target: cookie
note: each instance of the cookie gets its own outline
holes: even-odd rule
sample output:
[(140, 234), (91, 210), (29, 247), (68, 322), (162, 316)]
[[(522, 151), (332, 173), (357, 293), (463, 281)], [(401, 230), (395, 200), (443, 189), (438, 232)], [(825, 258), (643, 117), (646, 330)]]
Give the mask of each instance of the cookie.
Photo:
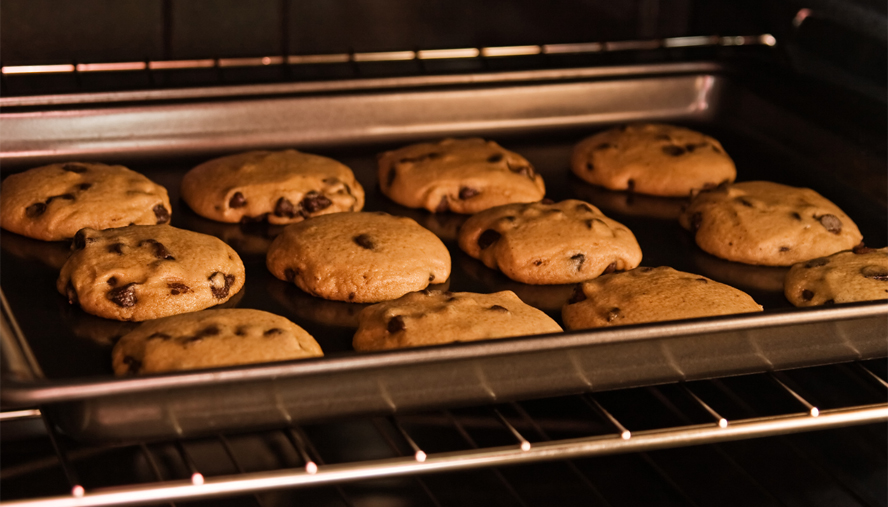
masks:
[(793, 187), (766, 181), (741, 182), (701, 193), (694, 198), (679, 219), (682, 226), (694, 233), (697, 245), (705, 251), (720, 258), (754, 265), (785, 266), (850, 249), (861, 242), (862, 236), (854, 222), (834, 204), (811, 189)]
[(192, 169), (183, 177), (181, 189), (183, 199), (197, 214), (212, 220), (228, 223), (266, 221), (272, 224), (288, 224), (298, 222), (309, 217), (345, 211), (360, 211), (364, 204), (364, 191), (349, 168), (335, 160), (294, 150), (278, 151), (254, 151), (223, 157), (206, 162)]
[(659, 196), (684, 197), (697, 190), (714, 187), (720, 184), (733, 182), (736, 176), (735, 165), (718, 141), (713, 138), (686, 128), (661, 124), (634, 124), (617, 127), (594, 135), (583, 140), (574, 148), (571, 164), (574, 173), (587, 182), (613, 190), (621, 190)]
[(795, 306), (802, 307), (861, 301), (888, 299), (888, 248), (874, 249), (861, 245), (850, 251), (846, 251), (796, 264), (791, 267), (785, 278), (784, 291), (786, 298)]
[(423, 208), (433, 212), (450, 212), (470, 214), (492, 207), (509, 203), (539, 201), (544, 197), (545, 189), (543, 179), (526, 159), (501, 147), (497, 143), (478, 138), (446, 139), (436, 143), (422, 143), (383, 153), (378, 158), (380, 188), (385, 195), (397, 203), (410, 208)]
[(140, 321), (200, 310), (226, 301), (243, 288), (245, 277), (244, 265), (235, 251), (217, 238), (164, 225), (149, 226), (132, 226), (102, 231), (83, 229), (76, 234), (72, 246), (73, 252), (63, 267), (57, 282), (57, 288), (72, 304), (77, 303), (88, 313), (109, 319), (133, 321)]
[(10, 175), (3, 182), (0, 192), (0, 226), (9, 231), (36, 239), (47, 241), (70, 240), (82, 227), (100, 230), (131, 225), (145, 225), (164, 224), (170, 221), (171, 206), (166, 189), (138, 173), (118, 165), (113, 166), (96, 163), (69, 162), (53, 164)]
[(396, 300), (377, 304), (364, 309), (359, 316), (359, 327), (354, 337), (353, 345), (356, 350), (363, 351), (381, 350), (529, 335), (562, 332), (561, 327), (543, 312), (524, 303), (512, 292), (506, 291), (490, 294), (482, 294), (463, 292), (422, 291), (408, 294)]
[(761, 311), (762, 307), (744, 292), (699, 275), (677, 271), (668, 267), (642, 267), (627, 272), (611, 274), (580, 284), (570, 302), (562, 308), (563, 320), (567, 329), (582, 329), (654, 322)]
[(359, 303), (378, 302), (397, 298), (409, 292), (423, 289), (431, 283), (442, 283), (450, 277), (451, 262), (449, 251), (435, 235), (409, 218), (392, 216), (381, 212), (368, 213), (357, 212), (326, 215), (288, 226), (274, 241), (267, 252), (267, 268), (279, 279), (292, 282), (306, 292), (326, 299)]
[(475, 214), (464, 223), (460, 231), (459, 245), (462, 250), (491, 268), (500, 270), (511, 279), (528, 284), (558, 284), (573, 283), (597, 277), (603, 273), (632, 269), (641, 262), (642, 252), (633, 234), (623, 225), (605, 216), (594, 206), (578, 200), (567, 200), (559, 203), (547, 204), (541, 202), (498, 206)]
[(163, 318), (144, 323), (121, 338), (112, 350), (112, 364), (116, 375), (146, 374), (288, 360), (322, 356), (321, 348), (310, 334), (284, 317), (255, 309), (224, 309), (197, 312)]

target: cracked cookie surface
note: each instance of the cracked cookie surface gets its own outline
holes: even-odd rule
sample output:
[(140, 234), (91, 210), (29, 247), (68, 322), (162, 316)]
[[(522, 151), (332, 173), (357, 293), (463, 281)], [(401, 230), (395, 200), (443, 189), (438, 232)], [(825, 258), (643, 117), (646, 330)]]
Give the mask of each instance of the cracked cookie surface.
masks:
[(196, 312), (163, 318), (144, 323), (121, 338), (112, 350), (112, 363), (115, 374), (119, 376), (217, 367), (297, 359), (322, 356), (321, 348), (309, 333), (284, 317), (255, 309), (220, 309)]
[(141, 321), (204, 309), (227, 301), (243, 287), (245, 279), (244, 265), (235, 251), (222, 241), (214, 237), (165, 225), (131, 226), (101, 231), (85, 228), (76, 234), (72, 246), (72, 253), (63, 267), (57, 282), (57, 288), (72, 304), (77, 303), (88, 313), (109, 319)]
[(653, 322), (762, 311), (762, 307), (743, 291), (695, 274), (677, 271), (668, 267), (641, 267), (627, 272), (610, 274), (580, 284), (571, 300), (562, 309), (563, 320), (567, 329), (581, 329)]
[(605, 216), (594, 206), (579, 200), (567, 200), (558, 203), (546, 204), (541, 202), (503, 205), (477, 213), (467, 220), (460, 229), (459, 244), (461, 249), (490, 268), (498, 269), (511, 279), (530, 284), (558, 284), (573, 283), (594, 278), (604, 273), (632, 269), (641, 262), (642, 252), (632, 232), (621, 224)]
[(438, 237), (409, 218), (392, 216), (382, 212), (357, 212), (326, 215), (288, 226), (274, 241), (268, 251), (266, 262), (268, 268), (277, 278), (294, 283), (305, 292), (326, 299), (359, 303), (376, 302), (398, 298), (406, 293), (426, 288), (431, 283), (442, 283), (450, 277), (451, 259), (448, 250)]
[(888, 299), (888, 248), (874, 249), (860, 245), (852, 250), (837, 253), (827, 257), (816, 258), (793, 265), (785, 277), (784, 292), (788, 300), (797, 307), (815, 306), (860, 301)]
[(503, 148), (494, 142), (478, 138), (456, 139), (448, 138), (436, 143), (420, 143), (380, 154), (378, 158), (378, 172), (380, 188), (385, 195), (399, 204), (412, 208), (423, 208), (432, 212), (443, 212), (450, 211), (463, 214), (471, 214), (491, 207), (514, 202), (532, 202), (541, 200), (545, 194), (545, 186), (542, 177), (524, 157)]
[(141, 174), (122, 166), (93, 163), (70, 162), (47, 165), (11, 175), (4, 180), (0, 192), (0, 224), (6, 230), (39, 240), (54, 241), (70, 239), (81, 229), (87, 227), (100, 230), (135, 225), (165, 224), (170, 221), (171, 206), (166, 189)]
[(583, 140), (575, 146), (572, 156), (571, 166), (574, 173), (587, 182), (613, 190), (620, 190), (667, 197), (686, 197), (695, 191), (735, 181), (736, 173), (735, 165), (719, 142), (713, 138), (689, 129), (665, 124), (629, 124), (598, 133)]
[(724, 259), (756, 265), (785, 266), (850, 249), (859, 244), (863, 238), (856, 225), (839, 207), (813, 190), (764, 181), (752, 181), (734, 184), (698, 194), (679, 218), (680, 224), (693, 233), (698, 246), (708, 253)]
[(199, 165), (184, 175), (182, 182), (182, 197), (192, 210), (205, 218), (226, 223), (266, 221), (272, 224), (288, 224), (298, 222), (310, 217), (339, 212), (362, 210), (364, 203), (364, 190), (348, 167), (332, 159), (293, 150), (277, 151), (254, 151), (218, 158)]
[(543, 312), (522, 302), (512, 291), (506, 291), (490, 294), (458, 292), (422, 291), (408, 294), (398, 299), (370, 306), (364, 309), (359, 316), (359, 327), (353, 339), (354, 349), (361, 351), (381, 350), (529, 335), (562, 332), (561, 326)]

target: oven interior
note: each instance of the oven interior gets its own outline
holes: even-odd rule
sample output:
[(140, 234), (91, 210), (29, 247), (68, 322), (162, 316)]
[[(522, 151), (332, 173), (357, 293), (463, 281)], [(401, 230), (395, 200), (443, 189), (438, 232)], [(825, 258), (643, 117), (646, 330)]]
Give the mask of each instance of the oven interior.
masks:
[[(3, 502), (54, 498), (55, 505), (356, 505), (888, 505), (888, 384), (885, 358), (780, 371), (590, 393), (416, 411), (389, 416), (343, 418), (266, 430), (108, 444), (83, 444), (60, 431), (37, 407), (7, 407), (3, 413), (0, 476)], [(884, 3), (862, 0), (848, 2), (641, 0), (626, 2), (411, 2), (303, 2), (272, 0), (248, 3), (171, 0), (111, 2), (92, 0), (60, 5), (49, 1), (6, 0), (0, 8), (0, 91), (2, 112), (65, 111), (85, 94), (156, 91), (180, 93), (173, 101), (199, 103), (209, 99), (177, 91), (295, 83), (344, 82), (357, 79), (475, 75), (571, 68), (630, 68), (637, 65), (718, 62), (742, 85), (770, 97), (819, 128), (835, 131), (861, 145), (884, 169), (851, 161), (836, 167), (837, 177), (866, 182), (867, 194), (884, 205), (886, 142), (886, 9)]]

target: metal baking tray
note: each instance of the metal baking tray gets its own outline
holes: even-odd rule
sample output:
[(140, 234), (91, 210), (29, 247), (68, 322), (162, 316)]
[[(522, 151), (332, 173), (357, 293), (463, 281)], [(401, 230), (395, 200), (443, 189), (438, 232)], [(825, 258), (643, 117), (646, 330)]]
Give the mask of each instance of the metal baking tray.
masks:
[[(569, 172), (570, 148), (583, 137), (615, 123), (643, 120), (668, 121), (698, 129), (719, 138), (738, 166), (739, 180), (764, 179), (814, 188), (838, 204), (857, 222), (869, 246), (886, 245), (885, 184), (858, 185), (832, 162), (853, 160), (854, 172), (884, 179), (885, 153), (865, 135), (848, 136), (812, 121), (755, 92), (717, 64), (684, 64), (536, 71), (495, 74), (359, 80), (347, 82), (215, 88), (201, 101), (199, 90), (110, 93), (0, 101), (0, 159), (4, 173), (56, 160), (103, 160), (126, 164), (168, 188), (173, 206), (172, 225), (219, 236), (240, 252), (247, 269), (246, 288), (227, 305), (268, 310), (288, 317), (316, 336), (326, 358), (119, 379), (111, 374), (110, 349), (114, 339), (135, 325), (95, 318), (68, 304), (53, 288), (68, 245), (30, 240), (4, 231), (0, 237), (2, 381), (0, 396), (3, 407), (40, 406), (62, 430), (77, 438), (108, 441), (161, 438), (314, 421), (360, 414), (386, 413), (698, 379), (886, 356), (888, 303), (872, 302), (808, 309), (793, 309), (781, 294), (784, 269), (749, 266), (719, 260), (700, 251), (675, 219), (683, 201), (604, 191), (580, 181)], [(584, 198), (633, 230), (642, 246), (645, 266), (667, 265), (714, 278), (747, 291), (766, 308), (764, 313), (689, 320), (363, 354), (350, 350), (360, 305), (318, 300), (271, 276), (264, 266), (264, 252), (279, 228), (213, 223), (194, 214), (179, 199), (179, 181), (185, 171), (207, 158), (246, 149), (294, 147), (333, 157), (351, 167), (367, 191), (366, 209), (410, 216), (442, 237), (452, 254), (453, 274), (444, 286), (454, 291), (489, 292), (508, 289), (558, 319), (572, 286), (528, 286), (511, 281), (459, 251), (454, 236), (465, 217), (406, 209), (387, 200), (376, 187), (375, 154), (407, 142), (470, 134), (491, 138), (528, 158), (545, 178), (550, 199)]]

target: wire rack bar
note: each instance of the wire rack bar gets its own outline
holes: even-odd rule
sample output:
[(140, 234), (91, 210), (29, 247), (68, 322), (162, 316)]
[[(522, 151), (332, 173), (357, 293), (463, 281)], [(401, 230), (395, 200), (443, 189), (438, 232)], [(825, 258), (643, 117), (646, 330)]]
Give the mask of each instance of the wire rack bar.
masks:
[(203, 484), (194, 484), (188, 480), (170, 481), (156, 484), (106, 488), (86, 492), (79, 498), (67, 496), (0, 503), (4, 506), (79, 507), (111, 505), (125, 503), (133, 505), (175, 500), (189, 500), (241, 493), (339, 483), (349, 481), (476, 468), (548, 460), (570, 459), (588, 456), (636, 452), (805, 431), (888, 420), (888, 402), (845, 409), (825, 410), (816, 418), (804, 413), (732, 421), (730, 426), (723, 428), (710, 424), (634, 432), (628, 441), (617, 434), (542, 442), (525, 452), (510, 446), (431, 454), (424, 462), (419, 462), (412, 456), (343, 464), (321, 465), (315, 475), (300, 469), (288, 469), (206, 478)]

